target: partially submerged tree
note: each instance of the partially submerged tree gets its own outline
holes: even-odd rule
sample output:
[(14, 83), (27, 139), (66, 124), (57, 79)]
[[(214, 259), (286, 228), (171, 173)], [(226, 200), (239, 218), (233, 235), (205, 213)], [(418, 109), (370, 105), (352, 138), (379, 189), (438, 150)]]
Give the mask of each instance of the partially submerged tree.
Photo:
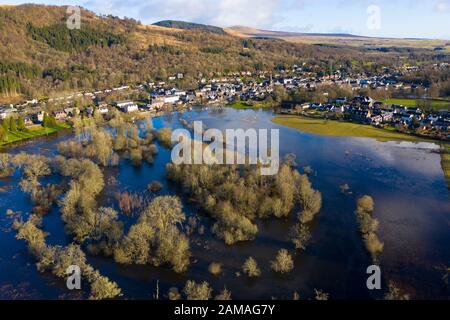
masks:
[(98, 274), (94, 278), (91, 283), (91, 293), (89, 299), (92, 300), (98, 300), (111, 299), (122, 295), (121, 290), (116, 283), (111, 281), (106, 277), (102, 276)]
[(116, 283), (101, 275), (100, 273), (87, 263), (86, 257), (79, 245), (71, 244), (65, 247), (47, 245), (45, 241), (46, 234), (39, 228), (42, 219), (32, 214), (26, 222), (16, 221), (14, 224), (17, 230), (16, 238), (25, 240), (30, 251), (37, 260), (37, 267), (40, 272), (48, 271), (52, 272), (55, 276), (66, 279), (68, 267), (73, 265), (78, 266), (89, 282), (91, 286), (91, 292), (90, 299), (111, 299), (121, 295), (121, 291)]
[(274, 271), (282, 274), (291, 272), (292, 271), (294, 267), (294, 263), (292, 258), (288, 251), (285, 249), (280, 249), (277, 254), (275, 260), (271, 261), (271, 267)]
[(171, 137), (172, 139), (172, 130), (169, 128), (163, 128), (158, 131), (156, 136), (158, 140), (162, 146), (167, 148), (171, 148), (172, 144)]
[(387, 300), (409, 300), (410, 298), (410, 296), (404, 292), (399, 288), (397, 286), (393, 281), (390, 281), (388, 285), (388, 292), (385, 294), (384, 299)]
[(310, 240), (311, 236), (309, 229), (306, 225), (299, 223), (298, 223), (294, 226), (293, 226), (290, 232), (290, 237), (292, 242), (297, 250), (305, 250), (307, 245)]
[(306, 176), (301, 176), (300, 180), (300, 184), (298, 192), (299, 199), (302, 206), (302, 210), (299, 215), (300, 222), (307, 223), (313, 220), (316, 214), (318, 214), (321, 208), (322, 202), (322, 197), (320, 192), (313, 189), (309, 180)]
[(129, 264), (152, 264), (157, 266), (165, 264), (171, 265), (174, 271), (181, 273), (187, 270), (191, 254), (190, 250), (189, 240), (176, 226), (185, 221), (185, 216), (182, 210), (181, 202), (178, 197), (165, 196), (155, 198), (141, 214), (138, 220), (138, 223), (132, 226), (127, 234), (116, 248), (114, 252), (115, 260), (120, 263)]
[(179, 300), (181, 299), (181, 295), (177, 287), (171, 287), (168, 292), (167, 294), (167, 298), (170, 300)]
[(323, 290), (314, 289), (315, 293), (315, 300), (324, 301), (328, 300), (329, 298), (329, 294), (322, 291)]
[(222, 263), (215, 262), (211, 262), (209, 266), (208, 265), (208, 270), (211, 274), (215, 276), (219, 276), (222, 272)]
[(0, 178), (2, 178), (10, 176), (14, 173), (14, 169), (11, 163), (11, 157), (9, 154), (5, 153), (0, 153)]
[(362, 197), (357, 200), (357, 207), (356, 212), (359, 223), (360, 232), (361, 232), (367, 251), (371, 254), (373, 259), (375, 260), (377, 259), (377, 255), (383, 251), (384, 245), (379, 239), (376, 233), (379, 223), (376, 219), (372, 217), (374, 209), (374, 202), (372, 197), (366, 195)]
[(248, 257), (250, 258), (247, 258), (242, 267), (243, 272), (252, 278), (258, 277), (261, 275), (261, 271), (258, 266), (257, 261), (252, 257)]
[(231, 291), (230, 291), (225, 287), (219, 294), (215, 296), (214, 300), (224, 301), (228, 301), (232, 300), (231, 297)]
[(62, 206), (61, 210), (62, 218), (66, 225), (67, 230), (74, 236), (77, 241), (82, 242), (91, 236), (95, 228), (95, 224), (97, 205), (96, 198), (103, 188), (104, 184), (103, 173), (96, 164), (89, 160), (73, 160), (69, 162), (75, 166), (64, 166), (62, 169), (62, 174), (71, 176), (70, 188), (62, 201)]
[(183, 292), (185, 295), (187, 300), (208, 300), (211, 298), (212, 292), (213, 291), (209, 286), (209, 284), (205, 281), (202, 282), (197, 284), (195, 281), (189, 280), (188, 280), (183, 290)]
[[(215, 220), (212, 230), (215, 235), (230, 245), (244, 241), (249, 241), (255, 239), (258, 229), (254, 221), (257, 217), (264, 218), (271, 216), (285, 219), (292, 211), (296, 204), (300, 204), (314, 214), (320, 210), (321, 194), (312, 189), (307, 177), (299, 173), (287, 164), (283, 164), (280, 169), (278, 175), (272, 176), (261, 176), (259, 166), (245, 165), (238, 166), (204, 165), (175, 165), (171, 163), (167, 165), (168, 178), (178, 184), (180, 188), (189, 198), (203, 209)], [(302, 183), (306, 183), (307, 187), (302, 187)]]

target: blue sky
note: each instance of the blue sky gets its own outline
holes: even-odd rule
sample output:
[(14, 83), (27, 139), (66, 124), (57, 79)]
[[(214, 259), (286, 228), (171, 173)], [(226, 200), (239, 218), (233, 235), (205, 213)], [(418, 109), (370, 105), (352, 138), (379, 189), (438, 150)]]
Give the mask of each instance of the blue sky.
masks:
[[(174, 19), (216, 25), (224, 27), (228, 26), (239, 25), (275, 30), (306, 32), (331, 33), (350, 33), (359, 35), (393, 37), (450, 39), (450, 0), (33, 0), (29, 2), (62, 5), (66, 4), (79, 5), (98, 13), (132, 17), (148, 24), (165, 19)], [(19, 4), (25, 1), (9, 0), (0, 0), (7, 4)], [(368, 19), (373, 22), (368, 27)], [(368, 8), (373, 9), (368, 14)]]

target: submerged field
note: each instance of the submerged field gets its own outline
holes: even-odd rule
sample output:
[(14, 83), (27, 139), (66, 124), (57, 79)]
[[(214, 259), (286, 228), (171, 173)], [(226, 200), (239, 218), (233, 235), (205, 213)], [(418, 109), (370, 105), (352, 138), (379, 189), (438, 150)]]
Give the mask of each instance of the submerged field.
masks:
[[(366, 125), (328, 120), (306, 118), (297, 116), (279, 116), (272, 119), (274, 123), (292, 128), (300, 131), (314, 134), (324, 136), (349, 137), (353, 137), (372, 138), (381, 141), (409, 141), (413, 142), (426, 141), (424, 139), (410, 135), (400, 133), (387, 129), (381, 129)], [(441, 143), (441, 161), (442, 167), (447, 183), (450, 189), (450, 143)]]
[(395, 132), (391, 130), (381, 129), (366, 125), (344, 122), (335, 121), (331, 120), (313, 119), (296, 116), (277, 116), (272, 121), (277, 124), (300, 130), (304, 132), (325, 136), (348, 137), (362, 137), (373, 138), (382, 141), (388, 141), (392, 140), (396, 141), (400, 140), (407, 141), (420, 141), (423, 139), (409, 135)]
[[(96, 251), (97, 238), (85, 242), (80, 248), (85, 254), (90, 265), (119, 286), (123, 294), (122, 299), (153, 299), (158, 289), (160, 299), (167, 299), (168, 291), (176, 287), (181, 293), (188, 280), (209, 282), (215, 296), (226, 287), (231, 293), (232, 299), (292, 299), (295, 292), (303, 299), (313, 299), (317, 289), (330, 294), (329, 299), (382, 299), (390, 280), (414, 298), (445, 299), (446, 291), (440, 271), (449, 261), (448, 205), (448, 191), (442, 171), (438, 144), (397, 140), (389, 142), (343, 136), (335, 137), (307, 134), (279, 125), (272, 121), (274, 114), (268, 110), (207, 109), (195, 108), (188, 112), (170, 114), (152, 119), (153, 128), (180, 128), (193, 121), (202, 121), (206, 127), (222, 130), (233, 128), (280, 129), (280, 157), (290, 154), (296, 155), (294, 169), (304, 173), (304, 166), (310, 166), (309, 178), (313, 188), (322, 194), (322, 206), (315, 219), (307, 224), (311, 237), (305, 250), (297, 250), (289, 236), (300, 209), (298, 205), (281, 218), (274, 216), (263, 218), (250, 217), (243, 234), (229, 234), (226, 223), (217, 224), (219, 209), (212, 216), (205, 204), (214, 202), (213, 197), (201, 202), (204, 192), (183, 196), (184, 191), (197, 186), (196, 181), (208, 181), (205, 172), (221, 178), (224, 168), (210, 171), (195, 167), (177, 172), (165, 166), (171, 162), (171, 152), (157, 141), (158, 152), (151, 163), (144, 161), (138, 167), (134, 153), (121, 156), (116, 166), (98, 166), (104, 177), (105, 186), (95, 199), (88, 199), (91, 193), (85, 191), (80, 199), (90, 200), (100, 208), (113, 208), (117, 213), (115, 223), (123, 224), (123, 237), (117, 244), (123, 249), (126, 241), (134, 241), (132, 227), (136, 228), (148, 203), (162, 196), (180, 196), (186, 218), (179, 230), (188, 241), (191, 255), (185, 271), (177, 272), (167, 263), (156, 265), (153, 260), (140, 261), (148, 251), (138, 251), (131, 262), (123, 255), (120, 264), (106, 252)], [(36, 267), (36, 261), (24, 241), (16, 239), (16, 232), (11, 228), (12, 218), (3, 213), (0, 217), (0, 279), (0, 299), (72, 299), (80, 299), (88, 297), (88, 284), (83, 282), (83, 292), (67, 292), (64, 279), (55, 277), (50, 271), (41, 273)], [(376, 201), (373, 216), (379, 221), (378, 236), (384, 247), (378, 262), (382, 269), (383, 290), (375, 292), (367, 290), (367, 266), (374, 264), (361, 236), (356, 215), (356, 202), (362, 195), (370, 195)], [(53, 170), (51, 175), (40, 178), (41, 185), (55, 184), (63, 188), (64, 192), (43, 217), (42, 231), (47, 232), (46, 243), (49, 247), (72, 245), (73, 240), (66, 228), (80, 226), (68, 220), (62, 202), (79, 179), (78, 173), (68, 178)], [(251, 213), (265, 202), (253, 199), (257, 193), (248, 190), (269, 190), (268, 197), (280, 202), (269, 188), (273, 183), (257, 183), (253, 176), (247, 173), (239, 184), (219, 183), (216, 192), (207, 192), (215, 198), (231, 197), (234, 206), (239, 204), (239, 210), (224, 210), (230, 207), (224, 204), (222, 211), (232, 218), (245, 212)], [(11, 209), (15, 216), (26, 221), (34, 206), (30, 195), (23, 192), (19, 184), (24, 178), (19, 168), (12, 176), (0, 180), (0, 213)], [(42, 155), (53, 159), (64, 150), (56, 146), (75, 137), (67, 131), (58, 134), (37, 139), (30, 143), (4, 147), (5, 151), (14, 154), (25, 152), (29, 155)], [(292, 255), (293, 269), (283, 274), (274, 271), (272, 262), (282, 248)], [(243, 264), (251, 256), (257, 261), (260, 271), (259, 277), (249, 278), (243, 271)], [(279, 184), (286, 191), (291, 190), (289, 180), (296, 175), (286, 174)], [(153, 180), (159, 180), (161, 189), (155, 193), (148, 188)], [(232, 244), (231, 240), (246, 236), (250, 232), (250, 240)], [(166, 251), (150, 250), (150, 257), (155, 258)], [(151, 248), (159, 243), (158, 237), (152, 237)], [(172, 178), (177, 177), (184, 181), (183, 187)], [(247, 220), (231, 219), (232, 223)], [(345, 193), (340, 187), (346, 184)], [(51, 168), (57, 170), (57, 162)], [(99, 212), (94, 210), (89, 215)]]

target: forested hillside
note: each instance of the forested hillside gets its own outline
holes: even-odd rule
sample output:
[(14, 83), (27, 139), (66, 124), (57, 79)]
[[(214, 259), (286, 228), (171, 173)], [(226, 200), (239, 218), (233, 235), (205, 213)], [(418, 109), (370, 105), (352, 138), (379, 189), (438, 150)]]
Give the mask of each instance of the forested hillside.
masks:
[[(200, 76), (207, 76), (217, 73), (263, 70), (272, 72), (285, 66), (307, 62), (312, 71), (328, 72), (332, 68), (338, 68), (344, 72), (350, 70), (358, 72), (378, 72), (383, 67), (398, 63), (399, 59), (398, 54), (393, 55), (376, 52), (365, 52), (356, 48), (337, 48), (291, 43), (281, 40), (246, 39), (199, 28), (193, 28), (191, 24), (185, 24), (183, 30), (179, 29), (144, 25), (132, 19), (121, 19), (111, 16), (98, 16), (91, 12), (82, 9), (81, 30), (69, 30), (66, 26), (66, 7), (34, 5), (23, 5), (0, 8), (0, 98), (4, 103), (8, 100), (47, 96), (62, 92), (72, 92), (78, 90), (95, 90), (125, 84), (140, 83), (144, 81), (167, 80), (168, 76), (183, 72), (184, 76), (176, 85), (182, 88), (194, 88)], [(408, 53), (415, 60), (423, 57)], [(183, 27), (179, 22), (176, 26)]]
[(165, 21), (161, 21), (154, 23), (154, 25), (163, 27), (190, 30), (197, 30), (225, 35), (225, 31), (222, 28), (208, 25), (193, 23), (181, 21), (167, 20), (163, 20)]

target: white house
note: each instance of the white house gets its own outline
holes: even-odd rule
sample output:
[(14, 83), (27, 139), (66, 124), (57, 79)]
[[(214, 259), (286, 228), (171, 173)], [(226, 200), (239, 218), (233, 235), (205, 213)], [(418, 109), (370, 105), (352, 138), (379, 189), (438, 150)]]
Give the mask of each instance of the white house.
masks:
[(147, 104), (147, 109), (152, 110), (157, 110), (163, 107), (163, 106), (165, 102), (163, 97), (156, 97), (151, 100), (151, 103)]
[(98, 107), (98, 112), (101, 114), (106, 114), (110, 111), (109, 110), (107, 105), (102, 105)]
[(0, 118), (3, 119), (7, 118), (11, 116), (18, 111), (18, 110), (11, 106), (12, 107), (0, 109)]
[(122, 86), (118, 87), (111, 89), (114, 91), (120, 91), (125, 90), (131, 88), (128, 86)]
[(128, 113), (138, 111), (138, 105), (131, 101), (124, 101), (122, 102), (117, 102), (116, 105), (120, 110), (126, 113)]
[(37, 122), (40, 123), (42, 123), (44, 119), (44, 116), (45, 112), (41, 110), (42, 111), (39, 111), (31, 117)]
[(165, 96), (164, 99), (164, 103), (168, 104), (175, 103), (179, 101), (180, 97), (176, 95), (171, 95), (169, 96)]

